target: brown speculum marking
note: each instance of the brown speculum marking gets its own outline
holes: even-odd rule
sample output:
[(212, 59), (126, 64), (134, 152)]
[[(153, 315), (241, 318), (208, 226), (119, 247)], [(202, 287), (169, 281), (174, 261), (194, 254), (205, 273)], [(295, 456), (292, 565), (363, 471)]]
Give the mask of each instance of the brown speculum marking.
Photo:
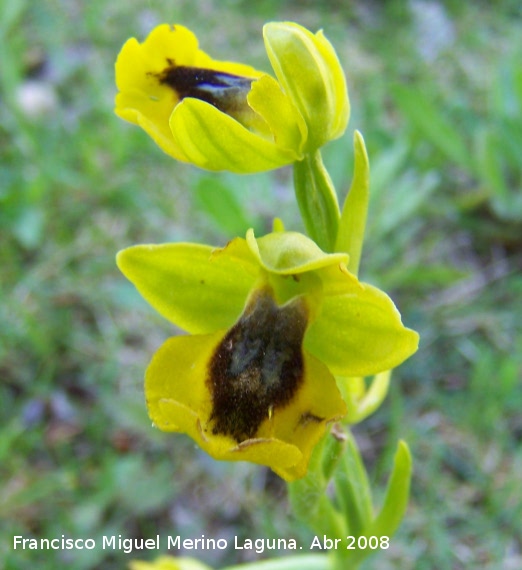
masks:
[(253, 79), (208, 69), (186, 66), (177, 66), (172, 60), (167, 59), (169, 66), (157, 75), (159, 82), (172, 88), (181, 100), (187, 97), (197, 98), (211, 104), (224, 113), (233, 115), (234, 113), (242, 110), (247, 106), (246, 97), (251, 88)]
[(213, 407), (211, 417), (213, 433), (231, 436), (238, 442), (254, 437), (261, 423), (268, 417), (271, 410), (276, 410), (289, 404), (303, 381), (304, 371), (302, 343), (307, 324), (307, 310), (302, 300), (296, 300), (280, 307), (274, 301), (269, 292), (262, 290), (253, 296), (237, 323), (230, 329), (216, 349), (210, 361), (208, 383), (212, 396)]

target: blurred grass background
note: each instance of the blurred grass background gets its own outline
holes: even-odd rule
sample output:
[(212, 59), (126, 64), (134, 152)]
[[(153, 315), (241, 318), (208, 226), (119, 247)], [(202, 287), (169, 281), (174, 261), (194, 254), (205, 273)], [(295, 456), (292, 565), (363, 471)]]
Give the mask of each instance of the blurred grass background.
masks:
[[(348, 77), (352, 109), (349, 133), (325, 149), (325, 159), (342, 197), (350, 184), (353, 128), (363, 131), (372, 164), (372, 203), (361, 277), (387, 290), (400, 307), (405, 323), (421, 332), (421, 350), (395, 373), (390, 397), (376, 415), (354, 429), (375, 485), (384, 485), (398, 437), (409, 441), (416, 468), (408, 517), (388, 550), (369, 559), (366, 569), (516, 569), (522, 567), (522, 274), (522, 10), (518, 1), (477, 2), (402, 0), (382, 2), (241, 0), (82, 2), (75, 0), (0, 0), (0, 274), (0, 537), (4, 568), (124, 568), (130, 556), (112, 551), (12, 551), (12, 537), (76, 537), (181, 535), (185, 537), (293, 537), (307, 542), (310, 532), (291, 518), (283, 483), (269, 472), (254, 465), (215, 463), (185, 438), (152, 430), (143, 403), (142, 374), (153, 352), (174, 330), (146, 305), (115, 268), (115, 251), (134, 243), (190, 240), (221, 244), (250, 227), (267, 232), (276, 212), (290, 229), (301, 229), (287, 169), (264, 175), (239, 177), (198, 172), (163, 155), (139, 129), (123, 123), (113, 115), (113, 64), (120, 47), (130, 35), (143, 39), (153, 26), (164, 21), (183, 23), (196, 32), (204, 49), (221, 59), (243, 59), (268, 71), (260, 30), (267, 19), (292, 19), (314, 30), (322, 28), (337, 50)], [(257, 557), (250, 552), (201, 552), (201, 558), (217, 566)]]

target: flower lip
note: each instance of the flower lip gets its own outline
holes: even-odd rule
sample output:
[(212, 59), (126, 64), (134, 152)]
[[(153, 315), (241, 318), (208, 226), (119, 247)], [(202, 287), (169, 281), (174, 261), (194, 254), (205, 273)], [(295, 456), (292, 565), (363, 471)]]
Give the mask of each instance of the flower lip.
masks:
[[(323, 435), (328, 424), (345, 416), (346, 408), (334, 379), (325, 365), (304, 350), (302, 354), (303, 378), (287, 403), (265, 407), (263, 420), (249, 439), (236, 438), (230, 433), (214, 433), (216, 418), (212, 419), (212, 394), (208, 380), (209, 364), (219, 345), (223, 340), (226, 330), (207, 335), (176, 336), (167, 340), (154, 356), (146, 374), (145, 388), (148, 411), (155, 426), (164, 431), (186, 433), (216, 460), (248, 461), (268, 466), (285, 479), (290, 481), (305, 475), (312, 450)], [(251, 401), (252, 407), (256, 406), (255, 397)]]
[(231, 436), (239, 443), (254, 437), (263, 421), (276, 410), (290, 404), (304, 379), (304, 368), (302, 344), (308, 321), (307, 316), (308, 311), (303, 299), (299, 298), (280, 307), (274, 301), (272, 292), (269, 288), (254, 291), (243, 314), (235, 325), (229, 330), (215, 350), (210, 362), (207, 384), (212, 396), (213, 409), (210, 418), (214, 425), (212, 429), (213, 435), (220, 434)]
[(243, 111), (248, 107), (247, 98), (254, 78), (236, 75), (222, 71), (184, 65), (176, 65), (173, 59), (167, 58), (168, 66), (162, 72), (154, 74), (158, 79), (160, 84), (168, 86), (174, 90), (180, 101), (187, 97), (196, 98), (211, 104), (224, 113), (233, 114), (238, 111)]

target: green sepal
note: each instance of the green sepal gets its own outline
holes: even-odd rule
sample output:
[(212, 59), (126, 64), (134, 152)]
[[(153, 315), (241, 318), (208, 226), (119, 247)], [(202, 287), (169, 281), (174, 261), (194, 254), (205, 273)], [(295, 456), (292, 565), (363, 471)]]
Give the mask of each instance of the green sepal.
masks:
[(391, 376), (391, 370), (386, 370), (374, 376), (363, 398), (359, 403), (358, 410), (357, 422), (360, 422), (376, 411), (380, 406), (386, 397), (389, 387)]
[(256, 239), (250, 230), (246, 239), (236, 237), (223, 248), (214, 249), (209, 246), (184, 243), (134, 246), (120, 252), (117, 257), (118, 266), (148, 302), (162, 315), (181, 328), (192, 334), (205, 334), (231, 327), (242, 312), (250, 294), (256, 287), (268, 285), (272, 288), (277, 302), (283, 304), (295, 297), (305, 294), (311, 315), (303, 347), (326, 364), (335, 376), (365, 376), (395, 367), (416, 351), (419, 334), (402, 326), (400, 315), (389, 297), (378, 289), (360, 282), (345, 269), (346, 254), (325, 254), (307, 237), (294, 232), (276, 232)]
[(120, 251), (117, 256), (117, 265), (122, 272), (136, 287), (142, 296), (163, 316), (185, 330), (193, 334), (205, 334), (230, 327), (241, 313), (246, 300), (259, 273), (258, 265), (243, 239), (238, 238), (233, 240), (224, 249), (215, 249), (209, 246), (185, 243), (154, 245), (138, 245)]
[(336, 376), (367, 376), (396, 367), (417, 350), (419, 337), (418, 333), (405, 327), (401, 321), (400, 315), (392, 301), (387, 295), (378, 289), (367, 284), (357, 282), (353, 277), (351, 282), (343, 278), (343, 271), (338, 271), (338, 283), (333, 277), (324, 283), (320, 317), (311, 323), (305, 338), (305, 348), (322, 359)]

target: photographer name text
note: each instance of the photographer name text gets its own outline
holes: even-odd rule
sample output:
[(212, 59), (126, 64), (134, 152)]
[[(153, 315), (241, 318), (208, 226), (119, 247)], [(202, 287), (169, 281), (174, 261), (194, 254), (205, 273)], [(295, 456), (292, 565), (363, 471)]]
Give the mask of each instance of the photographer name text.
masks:
[[(13, 550), (93, 550), (100, 547), (104, 550), (122, 551), (127, 554), (137, 551), (150, 550), (160, 551), (173, 549), (180, 550), (225, 550), (231, 548), (235, 550), (251, 550), (261, 554), (266, 550), (304, 550), (294, 538), (257, 538), (253, 539), (234, 536), (233, 539), (200, 537), (196, 538), (183, 538), (179, 535), (162, 537), (158, 534), (155, 538), (125, 538), (121, 535), (102, 536), (101, 538), (72, 538), (62, 534), (59, 538), (26, 538), (21, 535), (14, 535), (13, 540)], [(314, 536), (310, 543), (304, 547), (310, 550), (337, 550), (341, 549), (356, 550), (366, 550), (387, 549), (389, 545), (389, 537), (385, 536), (358, 537), (348, 536), (343, 539), (337, 538), (333, 539), (324, 536)]]

